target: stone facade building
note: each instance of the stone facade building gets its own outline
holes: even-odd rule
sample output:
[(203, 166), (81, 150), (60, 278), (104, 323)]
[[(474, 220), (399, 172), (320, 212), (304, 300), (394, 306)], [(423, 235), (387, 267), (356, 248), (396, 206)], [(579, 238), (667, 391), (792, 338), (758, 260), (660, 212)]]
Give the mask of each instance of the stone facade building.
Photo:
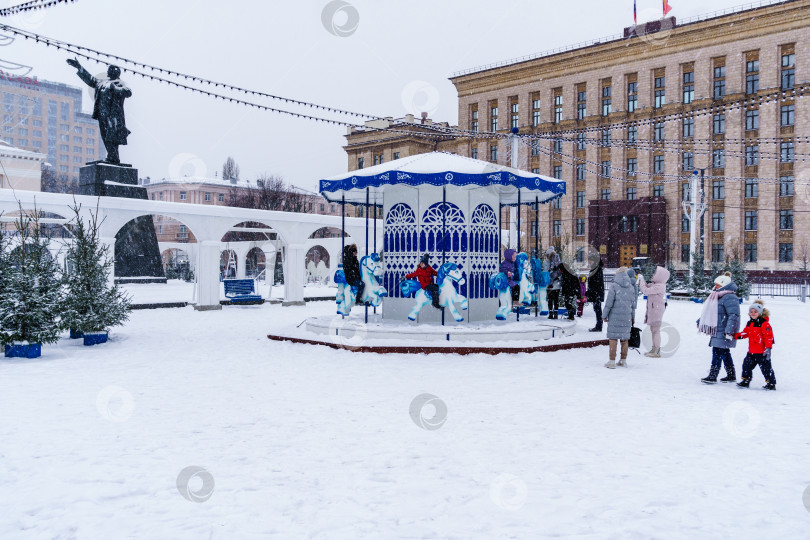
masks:
[(810, 0), (793, 0), (680, 22), (671, 18), (625, 29), (624, 34), (586, 46), (462, 72), (450, 78), (458, 90), (458, 130), (455, 136), (424, 136), (424, 124), (403, 122), (396, 133), (354, 129), (346, 136), (350, 171), (370, 162), (439, 149), (508, 165), (506, 134), (515, 126), (522, 137), (520, 168), (565, 180), (567, 196), (539, 210), (539, 231), (534, 229), (534, 209), (523, 207), (522, 234), (533, 248), (537, 233), (543, 245), (560, 242), (583, 253), (590, 246), (607, 256), (609, 267), (627, 263), (634, 256), (649, 256), (659, 263), (671, 262), (682, 269), (689, 257), (689, 221), (684, 219), (682, 203), (689, 198), (688, 183), (694, 169), (702, 171), (706, 208), (703, 233), (705, 260), (721, 261), (737, 254), (751, 270), (795, 270), (806, 264), (810, 240), (810, 222), (800, 218), (810, 210), (810, 104), (803, 97), (810, 89)]

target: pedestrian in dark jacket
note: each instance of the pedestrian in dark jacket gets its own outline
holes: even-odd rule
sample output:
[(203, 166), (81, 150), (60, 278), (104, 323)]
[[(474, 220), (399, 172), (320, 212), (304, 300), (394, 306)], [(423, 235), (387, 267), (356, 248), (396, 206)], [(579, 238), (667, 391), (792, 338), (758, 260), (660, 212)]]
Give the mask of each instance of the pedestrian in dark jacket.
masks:
[(558, 266), (560, 273), (562, 282), (561, 290), (562, 302), (566, 308), (569, 320), (574, 320), (575, 316), (575, 299), (579, 298), (580, 294), (579, 280), (576, 275), (571, 272), (563, 263)]
[(559, 304), (562, 281), (561, 275), (558, 269), (561, 261), (559, 256), (553, 247), (549, 247), (546, 252), (546, 259), (544, 263), (545, 267), (549, 273), (550, 284), (547, 289), (548, 310), (549, 312), (548, 319), (558, 319), (558, 314)]
[(519, 300), (519, 286), (515, 280), (516, 274), (515, 265), (515, 261), (517, 257), (517, 252), (512, 249), (506, 249), (504, 252), (504, 259), (500, 264), (500, 271), (506, 275), (509, 285), (511, 289), (513, 302)]
[(343, 254), (343, 266), (346, 282), (356, 290), (356, 297), (359, 299), (364, 287), (360, 270), (359, 261), (357, 255), (357, 247), (355, 243), (344, 247)]
[(758, 364), (766, 381), (765, 390), (775, 390), (776, 381), (771, 361), (771, 350), (774, 342), (773, 333), (769, 320), (770, 314), (761, 300), (757, 300), (750, 306), (749, 311), (750, 320), (743, 331), (734, 335), (735, 339), (749, 339), (749, 349), (742, 368), (742, 380), (736, 385), (742, 388), (749, 388), (754, 369)]
[[(591, 266), (592, 270), (588, 279), (588, 287), (587, 292), (588, 302), (592, 302), (596, 318), (596, 323), (595, 327), (590, 329), (591, 332), (602, 332), (602, 303), (604, 300), (605, 290), (604, 283), (603, 262), (599, 256), (594, 266)], [(595, 263), (592, 259), (592, 265)]]
[(407, 279), (417, 279), (423, 290), (424, 288), (431, 298), (433, 307), (441, 309), (439, 302), (439, 286), (434, 283), (433, 277), (437, 275), (437, 271), (430, 265), (429, 261), (430, 255), (425, 253), (422, 257), (416, 270), (404, 277)]
[(740, 317), (739, 299), (736, 295), (737, 285), (732, 281), (730, 272), (726, 272), (715, 279), (715, 289), (704, 302), (704, 306), (698, 324), (698, 331), (711, 336), (709, 344), (712, 348), (712, 362), (709, 375), (701, 381), (708, 384), (716, 383), (721, 364), (725, 367), (726, 375), (720, 382), (736, 382), (735, 368), (729, 349), (737, 346), (733, 335), (739, 331)]

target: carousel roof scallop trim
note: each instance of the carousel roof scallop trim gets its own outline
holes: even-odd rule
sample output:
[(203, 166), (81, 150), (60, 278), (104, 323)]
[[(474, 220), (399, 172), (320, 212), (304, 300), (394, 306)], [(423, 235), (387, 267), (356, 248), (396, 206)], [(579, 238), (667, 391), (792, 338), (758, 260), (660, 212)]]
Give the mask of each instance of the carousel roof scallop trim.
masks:
[(345, 196), (345, 202), (352, 204), (365, 204), (367, 193), (372, 204), (381, 204), (379, 198), (388, 186), (402, 185), (414, 187), (423, 186), (451, 186), (471, 188), (495, 186), (499, 190), (502, 205), (515, 205), (518, 201), (518, 193), (524, 197), (521, 204), (532, 204), (537, 200), (546, 203), (565, 194), (565, 181), (492, 163), (445, 152), (434, 152), (410, 156), (364, 169), (349, 172), (320, 180), (319, 191), (329, 202), (341, 202)]

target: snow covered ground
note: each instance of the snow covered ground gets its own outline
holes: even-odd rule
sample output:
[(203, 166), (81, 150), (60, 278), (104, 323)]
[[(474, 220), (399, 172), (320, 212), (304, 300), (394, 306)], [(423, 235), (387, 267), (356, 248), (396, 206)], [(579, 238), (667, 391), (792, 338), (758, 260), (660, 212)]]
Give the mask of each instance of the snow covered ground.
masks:
[[(194, 290), (195, 284), (179, 280), (169, 280), (166, 284), (157, 285), (153, 284), (128, 284), (121, 286), (131, 297), (134, 304), (185, 302), (194, 303)], [(335, 297), (337, 287), (320, 286), (322, 285), (305, 285), (304, 292), (305, 298)], [(283, 299), (284, 295), (284, 286), (280, 285), (271, 287), (263, 282), (259, 282), (256, 291), (265, 298)], [(225, 301), (224, 286), (220, 282), (220, 298)]]
[[(773, 354), (778, 391), (765, 392), (758, 372), (750, 389), (699, 383), (710, 367), (707, 340), (693, 331), (700, 305), (672, 301), (665, 318), (675, 329), (670, 358), (648, 359), (631, 351), (628, 369), (605, 370), (607, 348), (502, 356), (376, 355), (269, 341), (265, 334), (290, 330), (309, 316), (330, 314), (335, 307), (326, 301), (289, 309), (276, 305), (230, 307), (217, 312), (196, 312), (189, 308), (132, 312), (131, 322), (112, 333), (109, 344), (88, 348), (68, 339), (44, 348), (40, 360), (0, 360), (0, 535), (1, 539), (333, 539), (390, 538), (473, 539), (571, 537), (584, 538), (807, 538), (810, 527), (810, 471), (810, 369), (805, 332), (809, 306), (794, 300), (768, 300), (777, 341)], [(578, 327), (583, 330), (594, 322), (590, 307)], [(744, 346), (732, 352), (739, 370), (745, 351)]]

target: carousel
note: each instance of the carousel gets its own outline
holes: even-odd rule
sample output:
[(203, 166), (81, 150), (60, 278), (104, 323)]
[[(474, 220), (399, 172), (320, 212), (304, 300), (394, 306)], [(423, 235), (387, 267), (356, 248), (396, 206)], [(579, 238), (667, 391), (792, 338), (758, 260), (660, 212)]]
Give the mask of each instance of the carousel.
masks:
[[(441, 342), (470, 343), (474, 348), (503, 345), (508, 342), (533, 342), (574, 334), (575, 322), (540, 317), (543, 284), (533, 273), (532, 257), (520, 249), (532, 250), (518, 236), (514, 275), (508, 277), (499, 271), (502, 255), (504, 226), (501, 222), (502, 207), (528, 205), (538, 208), (565, 194), (564, 181), (450, 153), (436, 152), (416, 155), (321, 180), (320, 193), (330, 202), (341, 204), (344, 217), (347, 204), (365, 206), (367, 233), (362, 257), (350, 263), (357, 267), (350, 272), (345, 259), (333, 278), (338, 285), (336, 315), (306, 319), (306, 329), (315, 342), (325, 340), (342, 346), (395, 348), (399, 345), (412, 352)], [(429, 283), (414, 278), (414, 272), (425, 257), (431, 269)], [(382, 246), (377, 245), (376, 215), (378, 207), (382, 207)], [(518, 300), (514, 302), (510, 282), (520, 284)], [(516, 230), (521, 231), (519, 211)]]

